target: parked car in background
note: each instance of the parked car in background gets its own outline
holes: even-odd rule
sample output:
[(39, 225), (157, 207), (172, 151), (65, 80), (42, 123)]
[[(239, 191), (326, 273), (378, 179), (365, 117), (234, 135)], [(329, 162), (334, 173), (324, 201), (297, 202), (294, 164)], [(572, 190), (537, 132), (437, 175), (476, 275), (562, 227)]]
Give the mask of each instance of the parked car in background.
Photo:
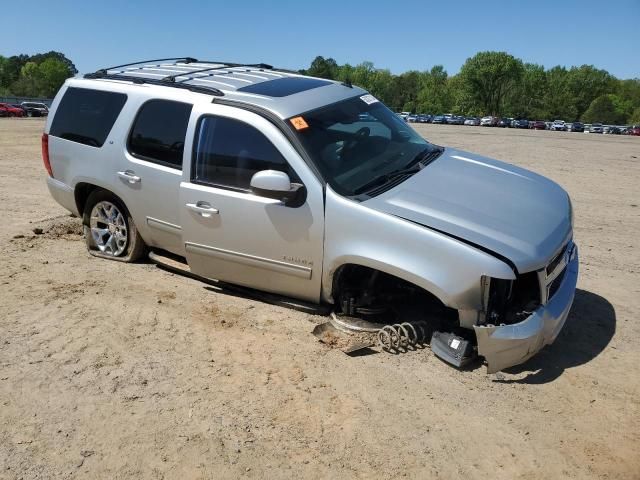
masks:
[(529, 128), (529, 121), (525, 119), (515, 119), (511, 121), (511, 127), (514, 128)]
[(452, 116), (448, 119), (447, 123), (453, 125), (463, 125), (465, 120), (464, 117), (460, 116)]
[(443, 115), (437, 115), (433, 117), (432, 122), (434, 124), (443, 124), (447, 123), (447, 120), (445, 116)]
[(536, 121), (530, 121), (529, 123), (529, 127), (530, 129), (539, 130), (545, 130), (546, 128), (546, 124), (544, 121), (538, 120), (534, 120)]
[(503, 128), (510, 127), (513, 120), (512, 118), (501, 118), (498, 122), (498, 126)]
[(592, 125), (590, 124), (584, 124), (584, 128), (583, 133), (588, 133), (586, 134), (590, 133), (590, 129)]
[(620, 127), (614, 126), (605, 126), (603, 130), (603, 133), (606, 134), (612, 134), (617, 135), (621, 134), (622, 130)]
[(26, 110), (22, 105), (18, 104), (11, 104), (11, 106), (12, 106), (19, 109), (23, 111), (24, 116), (26, 116)]
[(590, 128), (589, 131), (590, 133), (594, 133), (601, 134), (604, 132), (604, 128), (602, 124), (600, 123), (593, 123)]
[(625, 132), (626, 135), (640, 136), (640, 125), (635, 125), (627, 128)]
[(416, 123), (418, 120), (418, 116), (415, 114), (411, 114), (407, 116), (407, 121), (410, 123)]
[(0, 103), (0, 108), (4, 113), (5, 114), (1, 116), (10, 117), (23, 117), (24, 115), (24, 110), (20, 108), (14, 107), (13, 105), (6, 103)]
[(21, 105), (25, 110), (28, 117), (40, 117), (48, 115), (49, 109), (44, 103), (32, 102), (22, 102)]
[(464, 125), (471, 126), (479, 126), (480, 124), (480, 119), (477, 117), (469, 117), (464, 121)]
[(492, 127), (496, 126), (498, 122), (498, 118), (497, 117), (489, 116), (484, 116), (486, 117), (482, 117), (480, 124), (482, 126), (488, 126)]
[(551, 125), (550, 130), (555, 131), (567, 131), (567, 127), (564, 120), (555, 120)]
[(583, 132), (584, 130), (584, 126), (585, 125), (580, 122), (570, 122), (572, 123), (567, 123), (566, 126), (567, 131), (574, 132)]

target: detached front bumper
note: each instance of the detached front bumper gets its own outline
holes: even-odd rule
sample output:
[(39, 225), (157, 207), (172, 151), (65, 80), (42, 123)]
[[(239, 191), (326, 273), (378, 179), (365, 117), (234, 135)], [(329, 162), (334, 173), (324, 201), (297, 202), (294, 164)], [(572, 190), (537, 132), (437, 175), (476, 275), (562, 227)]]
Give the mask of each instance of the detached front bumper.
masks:
[(484, 356), (487, 363), (487, 373), (493, 373), (514, 365), (521, 364), (537, 353), (546, 345), (553, 343), (563, 326), (565, 322), (573, 302), (577, 281), (579, 266), (578, 251), (577, 246), (573, 245), (562, 281), (554, 295), (525, 320), (516, 324), (495, 326), (497, 325), (473, 326), (476, 333), (479, 355)]

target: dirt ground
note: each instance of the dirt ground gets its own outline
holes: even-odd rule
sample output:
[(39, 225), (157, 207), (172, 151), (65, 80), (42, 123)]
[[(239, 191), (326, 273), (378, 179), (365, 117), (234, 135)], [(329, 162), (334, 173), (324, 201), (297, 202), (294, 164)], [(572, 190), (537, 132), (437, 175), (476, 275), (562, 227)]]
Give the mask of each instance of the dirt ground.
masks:
[(147, 263), (128, 265), (89, 257), (81, 239), (78, 219), (71, 218), (48, 194), (39, 151), (43, 120), (2, 118), (0, 122), (0, 256), (0, 479), (70, 478), (203, 479), (234, 478), (430, 478), (509, 479), (572, 478), (640, 479), (640, 320), (640, 138), (455, 126), (416, 126), (429, 140), (505, 160), (551, 177), (570, 192), (575, 210), (575, 238), (582, 254), (579, 287), (571, 315), (556, 342), (526, 364), (496, 375), (487, 375), (483, 366), (459, 372), (436, 359), (428, 349), (400, 355), (376, 354), (351, 358), (318, 342), (309, 332), (324, 318), (217, 292), (201, 282), (171, 274)]

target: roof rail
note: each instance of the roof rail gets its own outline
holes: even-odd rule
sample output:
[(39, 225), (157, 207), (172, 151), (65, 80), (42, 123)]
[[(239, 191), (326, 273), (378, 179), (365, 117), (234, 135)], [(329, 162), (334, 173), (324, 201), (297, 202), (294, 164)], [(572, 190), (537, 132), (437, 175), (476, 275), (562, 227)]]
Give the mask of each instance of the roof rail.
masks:
[(141, 64), (145, 64), (155, 62), (176, 61), (175, 66), (179, 63), (189, 64), (190, 63), (198, 62), (198, 60), (194, 58), (190, 57), (177, 57), (173, 58), (168, 58), (148, 60), (129, 63), (106, 68), (100, 69), (93, 73), (85, 74), (83, 78), (100, 78), (104, 75), (106, 75), (109, 70), (115, 70), (113, 69), (128, 67)]
[[(113, 74), (107, 73), (111, 70), (156, 62), (176, 61), (172, 66), (183, 64), (195, 63), (199, 61), (191, 57), (178, 57), (176, 58), (166, 58), (135, 62), (97, 70), (96, 72), (83, 75), (87, 79), (107, 79), (125, 81), (130, 81), (136, 84), (148, 84), (166, 86), (181, 88), (199, 93), (211, 94), (218, 96), (224, 96), (223, 92), (217, 88), (197, 85), (193, 85), (178, 83), (176, 84), (174, 80), (137, 77), (129, 75), (125, 75), (126, 71)], [(144, 66), (138, 69), (143, 70)]]
[[(262, 63), (254, 64), (244, 64), (213, 61), (198, 61), (197, 63), (215, 64), (216, 66), (188, 72), (184, 72), (184, 74), (177, 74), (166, 76), (163, 80), (171, 82), (175, 81), (176, 77), (187, 76), (187, 77), (192, 75), (217, 70), (221, 70), (240, 67), (248, 67), (266, 70), (270, 70), (274, 68), (270, 65)], [(188, 78), (178, 83), (180, 83), (190, 80)]]
[[(141, 61), (100, 69), (92, 73), (85, 74), (83, 78), (92, 79), (104, 79), (126, 81), (138, 84), (149, 84), (186, 89), (191, 91), (219, 96), (224, 96), (223, 91), (217, 88), (201, 84), (212, 81), (205, 78), (210, 77), (217, 77), (216, 72), (228, 69), (228, 72), (220, 72), (219, 76), (235, 73), (243, 73), (242, 68), (247, 68), (247, 72), (258, 70), (262, 71), (271, 70), (275, 73), (296, 74), (300, 73), (284, 69), (278, 69), (268, 64), (262, 63), (249, 64), (217, 61), (200, 60), (190, 57), (176, 57)], [(197, 63), (198, 65), (187, 67), (187, 64)], [(177, 82), (177, 77), (185, 77)], [(212, 83), (225, 83), (216, 81)], [(163, 75), (157, 72), (165, 72)]]

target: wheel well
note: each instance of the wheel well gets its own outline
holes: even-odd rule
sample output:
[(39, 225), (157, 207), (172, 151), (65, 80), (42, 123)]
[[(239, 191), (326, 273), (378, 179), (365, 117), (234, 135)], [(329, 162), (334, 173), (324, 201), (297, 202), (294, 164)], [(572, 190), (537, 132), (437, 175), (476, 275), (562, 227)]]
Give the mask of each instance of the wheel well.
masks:
[(356, 264), (345, 264), (338, 269), (333, 277), (332, 296), (337, 309), (343, 314), (354, 315), (368, 311), (377, 310), (381, 307), (387, 307), (391, 310), (396, 311), (407, 309), (431, 316), (436, 316), (454, 324), (459, 324), (458, 310), (445, 306), (443, 302), (432, 293), (412, 283), (398, 277), (376, 269)]
[(84, 213), (84, 209), (87, 200), (89, 196), (93, 191), (98, 190), (102, 190), (102, 188), (92, 184), (86, 183), (78, 183), (75, 188), (74, 193), (75, 201), (78, 212), (81, 218)]

